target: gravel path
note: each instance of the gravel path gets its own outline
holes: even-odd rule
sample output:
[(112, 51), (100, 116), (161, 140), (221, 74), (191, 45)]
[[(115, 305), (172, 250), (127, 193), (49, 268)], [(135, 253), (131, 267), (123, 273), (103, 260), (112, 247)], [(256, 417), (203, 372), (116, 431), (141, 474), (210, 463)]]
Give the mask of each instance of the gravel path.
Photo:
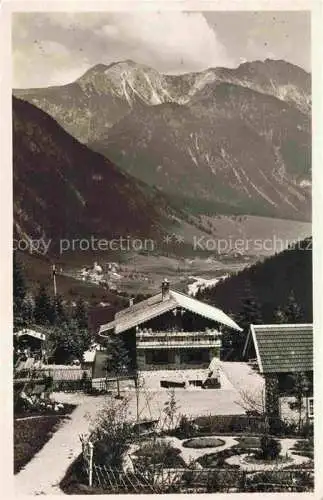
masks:
[(68, 395), (62, 394), (55, 400), (63, 402), (72, 402), (79, 405), (69, 416), (71, 420), (66, 420), (53, 436), (33, 458), (14, 478), (15, 495), (61, 494), (63, 494), (58, 485), (60, 481), (64, 476), (66, 471), (69, 466), (81, 451), (81, 444), (79, 438), (79, 434), (88, 432), (89, 424), (87, 416), (94, 417), (96, 413), (106, 402), (107, 398), (85, 398), (78, 394), (72, 395)]
[(206, 448), (196, 449), (183, 447), (183, 443), (187, 440), (181, 440), (175, 437), (166, 438), (173, 446), (181, 450), (181, 455), (188, 466), (192, 460), (196, 460), (200, 457), (206, 454), (211, 453), (216, 453), (231, 447), (237, 444), (238, 442), (234, 437), (228, 436), (219, 436), (213, 435), (211, 436), (203, 436), (203, 438), (211, 437), (220, 439), (225, 442), (222, 446)]
[(245, 461), (249, 454), (235, 455), (231, 457), (226, 460), (227, 463), (233, 465), (240, 465), (241, 469), (246, 471), (261, 470), (273, 470), (282, 469), (285, 467), (292, 465), (299, 465), (308, 462), (310, 458), (303, 456), (298, 455), (293, 453), (292, 449), (294, 445), (297, 441), (297, 439), (288, 438), (280, 440), (281, 446), (281, 451), (280, 455), (283, 457), (287, 456), (292, 460), (284, 462), (269, 464), (262, 464), (252, 463)]

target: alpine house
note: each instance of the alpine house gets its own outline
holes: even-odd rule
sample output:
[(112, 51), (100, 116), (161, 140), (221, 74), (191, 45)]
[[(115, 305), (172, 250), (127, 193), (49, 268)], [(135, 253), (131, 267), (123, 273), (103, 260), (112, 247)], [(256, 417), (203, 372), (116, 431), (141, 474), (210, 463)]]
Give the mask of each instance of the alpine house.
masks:
[(229, 316), (219, 309), (195, 299), (183, 293), (171, 289), (168, 280), (163, 280), (161, 292), (143, 301), (116, 313), (113, 321), (100, 327), (99, 335), (108, 339), (111, 334), (121, 335), (131, 355), (133, 370), (139, 370), (205, 368), (209, 366), (211, 360), (220, 356), (222, 328), (227, 327), (239, 331), (243, 331)]

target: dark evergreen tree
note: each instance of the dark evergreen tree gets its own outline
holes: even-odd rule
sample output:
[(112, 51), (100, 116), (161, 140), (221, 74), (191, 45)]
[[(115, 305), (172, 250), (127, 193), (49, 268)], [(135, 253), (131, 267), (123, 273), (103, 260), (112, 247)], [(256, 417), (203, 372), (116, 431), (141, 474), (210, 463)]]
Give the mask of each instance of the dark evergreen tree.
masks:
[(226, 359), (237, 360), (242, 360), (242, 356), (245, 343), (251, 324), (262, 324), (262, 319), (261, 306), (254, 294), (251, 282), (246, 279), (241, 295), (241, 304), (240, 311), (234, 315), (231, 314), (236, 322), (244, 331), (240, 332), (228, 330), (224, 336), (225, 344), (228, 348), (227, 354), (225, 355)]
[(60, 295), (56, 295), (58, 296), (54, 297), (52, 306), (53, 308), (54, 323), (58, 325), (62, 325), (63, 324), (68, 323), (69, 320), (68, 313), (64, 305), (62, 297)]
[(21, 315), (23, 322), (24, 326), (31, 326), (34, 322), (34, 312), (35, 302), (32, 296), (32, 295), (27, 293), (22, 303), (21, 310)]
[(55, 313), (53, 305), (49, 295), (47, 293), (46, 287), (43, 285), (41, 285), (37, 294), (35, 298), (35, 302), (34, 317), (37, 324), (43, 325), (54, 324), (55, 320)]
[(15, 251), (13, 257), (13, 306), (14, 326), (14, 330), (16, 331), (24, 326), (23, 311), (22, 305), (26, 295), (27, 289), (22, 267), (20, 262), (17, 259)]
[(243, 329), (245, 333), (249, 330), (251, 324), (262, 324), (262, 316), (261, 305), (254, 294), (251, 282), (248, 280), (246, 280), (244, 286), (242, 297), (242, 306), (239, 312), (236, 316), (236, 320), (239, 326)]
[(283, 324), (288, 323), (288, 319), (284, 310), (280, 307), (278, 307), (274, 312), (274, 322), (279, 324)]
[(77, 302), (73, 316), (77, 323), (80, 329), (88, 329), (88, 315), (85, 303), (83, 299), (79, 298)]
[(67, 323), (56, 325), (51, 329), (48, 335), (48, 339), (49, 349), (55, 363), (60, 364), (64, 364), (74, 359), (82, 360), (83, 353), (89, 348), (91, 341), (91, 337), (86, 329), (80, 329), (76, 321), (72, 319)]
[(302, 309), (298, 303), (295, 297), (295, 295), (293, 289), (290, 293), (286, 306), (283, 309), (283, 313), (286, 319), (286, 323), (301, 323), (303, 320), (303, 314)]
[(130, 364), (130, 360), (129, 356), (128, 351), (121, 336), (118, 334), (112, 333), (109, 337), (106, 344), (109, 357), (107, 364), (107, 371), (112, 373), (113, 375), (117, 377), (117, 388), (118, 398), (120, 398), (120, 390), (119, 377), (126, 374), (128, 370)]

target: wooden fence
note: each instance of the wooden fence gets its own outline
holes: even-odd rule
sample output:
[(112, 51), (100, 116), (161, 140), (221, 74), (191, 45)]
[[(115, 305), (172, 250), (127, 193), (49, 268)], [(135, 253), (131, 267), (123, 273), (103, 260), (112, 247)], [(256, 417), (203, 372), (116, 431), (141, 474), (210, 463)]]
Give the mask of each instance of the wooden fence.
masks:
[(225, 493), (236, 492), (292, 492), (313, 491), (314, 483), (314, 471), (307, 469), (299, 469), (264, 471), (259, 470), (249, 471), (244, 471), (236, 469), (171, 469), (163, 468), (143, 471), (136, 468), (134, 471), (117, 470), (107, 466), (93, 464), (93, 485), (100, 488), (109, 493), (119, 494), (126, 493), (202, 493), (221, 492)]

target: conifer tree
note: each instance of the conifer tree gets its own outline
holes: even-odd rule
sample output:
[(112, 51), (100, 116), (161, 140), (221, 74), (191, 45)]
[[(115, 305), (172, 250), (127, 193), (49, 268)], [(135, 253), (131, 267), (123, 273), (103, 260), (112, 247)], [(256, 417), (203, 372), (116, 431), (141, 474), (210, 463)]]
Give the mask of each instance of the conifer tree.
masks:
[(251, 324), (262, 324), (262, 315), (261, 306), (252, 291), (252, 283), (247, 279), (244, 284), (242, 299), (242, 304), (239, 313), (235, 315), (235, 320), (237, 323), (243, 330), (242, 332), (230, 332), (231, 340), (231, 347), (234, 352), (232, 357), (235, 359), (241, 360), (244, 346)]
[(76, 305), (75, 311), (73, 316), (75, 319), (80, 329), (88, 329), (88, 316), (85, 303), (83, 299), (79, 298)]
[(25, 326), (32, 325), (34, 322), (34, 312), (35, 302), (33, 297), (31, 294), (27, 293), (22, 303), (21, 312), (21, 316), (23, 321), (23, 325)]
[(280, 307), (278, 307), (274, 312), (274, 319), (275, 323), (282, 324), (288, 323), (288, 319), (286, 315), (284, 310)]
[(63, 324), (68, 323), (69, 317), (68, 319), (68, 314), (65, 308), (62, 297), (59, 295), (55, 296), (53, 302), (52, 308), (53, 306), (54, 323), (58, 325), (62, 325)]
[(302, 322), (303, 318), (303, 313), (301, 308), (299, 304), (298, 304), (293, 290), (292, 290), (288, 298), (287, 304), (283, 310), (284, 313), (287, 320), (286, 322), (289, 323), (298, 323)]
[(262, 324), (262, 316), (261, 305), (258, 301), (256, 297), (253, 293), (251, 282), (248, 280), (246, 280), (243, 292), (242, 302), (242, 306), (240, 311), (237, 315), (236, 319), (240, 327), (246, 332), (249, 330), (250, 324)]
[(16, 254), (14, 251), (13, 260), (13, 304), (14, 326), (14, 330), (16, 331), (24, 325), (23, 316), (22, 305), (26, 295), (27, 289), (22, 267), (19, 261), (17, 259)]
[(117, 386), (118, 398), (120, 398), (120, 392), (119, 377), (127, 373), (129, 367), (130, 361), (127, 348), (126, 347), (123, 340), (120, 335), (114, 333), (109, 336), (107, 343), (107, 350), (109, 357), (107, 364), (107, 371), (113, 373), (117, 378)]
[(50, 324), (54, 324), (55, 318), (54, 308), (49, 295), (47, 293), (46, 287), (43, 285), (41, 285), (35, 298), (35, 305), (34, 314), (35, 322), (38, 324), (46, 325)]

